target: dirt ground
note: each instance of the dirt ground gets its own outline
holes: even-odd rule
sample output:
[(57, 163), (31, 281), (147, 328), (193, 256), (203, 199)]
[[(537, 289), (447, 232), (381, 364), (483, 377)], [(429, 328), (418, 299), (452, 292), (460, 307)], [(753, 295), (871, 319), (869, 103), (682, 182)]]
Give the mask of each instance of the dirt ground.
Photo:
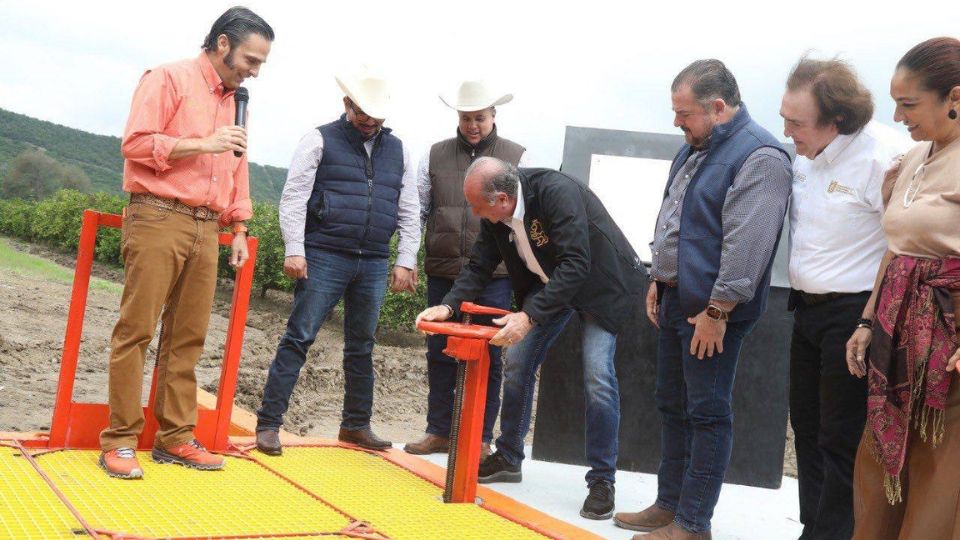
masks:
[[(0, 271), (0, 431), (49, 430), (72, 284), (43, 281), (9, 271)], [(416, 335), (393, 333), (379, 337), (373, 356), (376, 379), (373, 426), (377, 433), (399, 443), (419, 437), (425, 425), (427, 383), (422, 339)], [(311, 351), (287, 413), (285, 428), (297, 434), (336, 438), (342, 401), (342, 330), (333, 318), (323, 326)], [(257, 409), (268, 369), (289, 313), (290, 295), (271, 292), (265, 299), (253, 294), (245, 334), (236, 403), (250, 411)], [(118, 312), (120, 296), (114, 292), (90, 288), (74, 396), (77, 401), (105, 402), (110, 335)], [(204, 389), (216, 394), (230, 306), (231, 282), (218, 292), (205, 349), (197, 368), (198, 383)], [(73, 268), (73, 258), (10, 240), (10, 246), (54, 261), (68, 268)], [(96, 266), (94, 276), (121, 283), (122, 271)], [(144, 379), (146, 397), (157, 340), (149, 347)]]
[[(54, 401), (71, 288), (71, 284), (46, 281), (0, 269), (0, 431), (48, 430)], [(422, 338), (414, 334), (390, 333), (379, 336), (373, 355), (376, 378), (373, 427), (377, 433), (397, 443), (417, 439), (425, 427), (427, 381)], [(339, 426), (343, 384), (342, 359), (342, 331), (337, 320), (332, 319), (323, 326), (309, 354), (285, 419), (285, 429), (301, 435), (335, 438)], [(236, 397), (237, 404), (251, 412), (258, 407), (267, 371), (286, 323), (291, 299), (289, 294), (270, 292), (265, 299), (253, 294), (247, 323)], [(105, 402), (110, 334), (115, 323), (120, 299), (118, 293), (90, 288), (75, 390), (76, 401)], [(229, 311), (231, 283), (218, 290), (205, 349), (197, 367), (198, 383), (204, 389), (216, 394)], [(73, 268), (73, 257), (10, 240), (10, 246)], [(94, 276), (122, 284), (122, 271), (96, 265)], [(791, 434), (788, 430), (785, 475), (797, 475)], [(149, 348), (144, 380), (146, 397), (157, 340)]]

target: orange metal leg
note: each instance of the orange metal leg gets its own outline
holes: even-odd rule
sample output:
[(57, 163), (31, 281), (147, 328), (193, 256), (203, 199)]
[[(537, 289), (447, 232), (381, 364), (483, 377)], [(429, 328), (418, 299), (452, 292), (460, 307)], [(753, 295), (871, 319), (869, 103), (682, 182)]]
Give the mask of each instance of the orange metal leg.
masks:
[(83, 217), (70, 305), (61, 360), (61, 366), (51, 427), (49, 444), (53, 447), (65, 446), (69, 422), (71, 406), (85, 311), (95, 248), (99, 213), (91, 210), (85, 210)]
[(466, 372), (460, 418), (457, 447), (453, 449), (457, 454), (456, 464), (453, 480), (451, 503), (474, 503), (476, 497), (478, 470), (479, 466), (489, 367), (490, 363), (488, 341), (483, 339), (460, 338), (450, 336), (445, 353), (466, 363)]
[(217, 396), (217, 417), (214, 439), (211, 449), (218, 451), (227, 451), (229, 444), (228, 437), (236, 388), (241, 353), (254, 272), (254, 266), (258, 245), (257, 238), (248, 238), (249, 260), (236, 274), (230, 317), (225, 345), (223, 362), (221, 370), (220, 385)]

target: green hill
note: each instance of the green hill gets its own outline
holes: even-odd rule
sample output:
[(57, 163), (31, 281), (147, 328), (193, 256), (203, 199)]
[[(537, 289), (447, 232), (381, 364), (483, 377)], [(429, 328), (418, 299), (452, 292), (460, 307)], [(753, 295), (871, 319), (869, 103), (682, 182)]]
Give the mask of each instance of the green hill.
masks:
[[(23, 151), (32, 148), (43, 148), (48, 155), (65, 164), (77, 164), (90, 178), (93, 190), (121, 194), (123, 159), (120, 152), (120, 141), (118, 137), (98, 135), (40, 120), (0, 108), (0, 178), (5, 174), (10, 161)], [(255, 201), (278, 203), (286, 175), (286, 169), (249, 163), (251, 194)]]

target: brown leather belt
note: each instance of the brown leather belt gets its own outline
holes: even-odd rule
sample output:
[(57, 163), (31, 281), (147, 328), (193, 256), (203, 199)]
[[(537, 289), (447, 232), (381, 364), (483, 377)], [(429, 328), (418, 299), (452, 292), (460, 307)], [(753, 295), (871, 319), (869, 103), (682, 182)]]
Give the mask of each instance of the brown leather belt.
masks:
[(162, 198), (149, 193), (131, 193), (129, 202), (149, 205), (170, 210), (193, 217), (194, 219), (206, 221), (218, 219), (219, 213), (212, 210), (204, 206), (194, 207), (181, 203), (179, 200)]

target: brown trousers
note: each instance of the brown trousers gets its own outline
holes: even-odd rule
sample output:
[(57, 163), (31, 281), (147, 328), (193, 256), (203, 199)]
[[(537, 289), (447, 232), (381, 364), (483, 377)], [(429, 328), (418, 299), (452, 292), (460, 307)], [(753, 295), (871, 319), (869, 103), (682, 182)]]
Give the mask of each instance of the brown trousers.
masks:
[(135, 447), (145, 422), (142, 406), (143, 377), (146, 350), (152, 339), (162, 312), (163, 333), (159, 353), (155, 416), (159, 424), (155, 447), (169, 448), (192, 440), (197, 418), (197, 388), (194, 368), (203, 350), (215, 290), (218, 257), (217, 220), (203, 221), (166, 209), (133, 202), (127, 207), (122, 229), (122, 253), (125, 269), (125, 279), (118, 322), (112, 334), (109, 368), (109, 392), (110, 426), (99, 435), (103, 451), (124, 447)]
[(960, 381), (957, 374), (951, 373), (952, 380), (947, 399), (945, 422), (945, 434), (942, 442), (934, 449), (928, 441), (924, 442), (913, 428), (911, 430), (905, 465), (901, 474), (903, 502), (893, 505), (888, 503), (883, 484), (883, 470), (868, 448), (871, 432), (867, 426), (856, 456), (854, 475), (854, 494), (855, 540), (960, 540), (960, 426)]

